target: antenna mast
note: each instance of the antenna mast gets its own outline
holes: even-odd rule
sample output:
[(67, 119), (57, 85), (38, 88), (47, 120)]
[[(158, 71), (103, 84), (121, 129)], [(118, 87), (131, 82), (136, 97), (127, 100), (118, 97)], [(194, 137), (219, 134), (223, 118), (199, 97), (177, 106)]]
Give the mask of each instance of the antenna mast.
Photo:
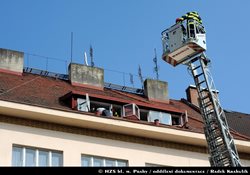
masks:
[(156, 48), (154, 50), (155, 54), (155, 58), (154, 56), (153, 61), (155, 64), (154, 71), (156, 74), (156, 79), (159, 80), (159, 68), (157, 63), (157, 59)]
[(90, 46), (90, 53), (91, 63), (91, 67), (94, 67), (93, 54), (93, 49), (91, 44)]
[(138, 75), (140, 79), (142, 87), (142, 89), (144, 89), (143, 82), (143, 78), (140, 65), (139, 66), (138, 71)]
[(73, 32), (71, 32), (71, 62), (72, 64), (73, 51)]

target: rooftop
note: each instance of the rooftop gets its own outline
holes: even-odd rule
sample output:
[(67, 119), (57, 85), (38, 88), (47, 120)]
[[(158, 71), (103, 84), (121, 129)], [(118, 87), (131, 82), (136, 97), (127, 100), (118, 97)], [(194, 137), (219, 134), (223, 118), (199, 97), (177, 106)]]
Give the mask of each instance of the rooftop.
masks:
[[(187, 110), (188, 120), (187, 125), (166, 125), (162, 124), (154, 127), (164, 127), (198, 133), (203, 133), (203, 122), (198, 108), (184, 99), (178, 100), (170, 99), (168, 103), (160, 101), (152, 101), (146, 98), (144, 94), (140, 94), (125, 92), (121, 90), (116, 90), (109, 87), (105, 87), (102, 89), (90, 88), (92, 87), (76, 86), (72, 85), (67, 79), (63, 79), (24, 72), (22, 75), (23, 76), (0, 72), (0, 77), (1, 81), (0, 88), (0, 100), (13, 102), (35, 106), (77, 113), (84, 113), (94, 117), (96, 115), (91, 112), (84, 112), (74, 109), (69, 105), (65, 103), (61, 98), (68, 94), (81, 95), (88, 94), (90, 99), (98, 99), (104, 102), (110, 102), (110, 103), (123, 105), (133, 103), (142, 109), (149, 109), (157, 111), (162, 111), (170, 113), (174, 115), (179, 115), (184, 114)], [(144, 125), (156, 125), (152, 122), (137, 120), (132, 120), (120, 117), (110, 117), (110, 119), (121, 120), (129, 122), (133, 122), (140, 123)], [(233, 130), (232, 129), (232, 134), (234, 138), (242, 140), (250, 140), (250, 138)]]
[[(68, 75), (53, 73), (46, 71), (30, 68), (24, 68), (24, 53), (7, 49), (0, 49), (0, 101), (8, 106), (2, 106), (2, 114), (18, 116), (22, 115), (17, 111), (26, 105), (34, 107), (27, 111), (32, 113), (22, 113), (23, 117), (30, 116), (32, 120), (36, 120), (31, 116), (36, 114), (32, 109), (48, 110), (44, 114), (40, 116), (40, 120), (52, 120), (51, 114), (45, 115), (48, 111), (52, 111), (65, 115), (71, 114), (77, 116), (79, 122), (84, 122), (82, 127), (86, 127), (86, 124), (90, 125), (92, 118), (94, 121), (96, 129), (100, 129), (101, 120), (107, 124), (110, 129), (115, 132), (119, 132), (119, 130), (113, 130), (117, 127), (121, 129), (119, 125), (119, 120), (125, 123), (124, 130), (126, 133), (130, 131), (125, 125), (134, 125), (139, 129), (143, 124), (145, 128), (151, 128), (149, 131), (157, 129), (164, 130), (174, 129), (179, 132), (188, 131), (189, 134), (204, 133), (203, 128), (203, 123), (200, 111), (194, 102), (197, 101), (197, 92), (191, 88), (186, 89), (188, 99), (177, 100), (170, 99), (168, 93), (168, 83), (163, 81), (148, 79), (144, 80), (144, 89), (138, 89), (104, 82), (104, 69), (75, 63), (70, 63), (68, 67)], [(243, 114), (232, 112), (228, 114), (228, 118), (231, 124), (231, 133), (235, 139), (250, 141), (247, 131), (246, 123), (241, 120)], [(59, 120), (65, 124), (70, 125), (70, 115), (66, 122), (61, 120), (60, 115), (54, 120)], [(247, 115), (243, 117), (245, 122), (250, 121)], [(116, 123), (116, 127), (109, 123)], [(240, 130), (241, 125), (244, 129)], [(99, 112), (104, 109), (103, 113)], [(86, 121), (82, 120), (84, 117)], [(204, 136), (200, 134), (200, 137)], [(154, 137), (152, 133), (150, 133)]]

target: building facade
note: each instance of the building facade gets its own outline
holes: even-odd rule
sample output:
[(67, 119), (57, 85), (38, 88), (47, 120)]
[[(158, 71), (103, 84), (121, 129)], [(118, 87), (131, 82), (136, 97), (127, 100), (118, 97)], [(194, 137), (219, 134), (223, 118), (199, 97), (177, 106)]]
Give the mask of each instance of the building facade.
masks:
[[(203, 124), (199, 108), (186, 99), (176, 100), (168, 98), (168, 82), (147, 79), (144, 83), (144, 91), (137, 89), (104, 83), (104, 71), (100, 68), (71, 63), (69, 67), (69, 75), (54, 74), (46, 71), (42, 71), (23, 67), (23, 53), (6, 49), (0, 49), (0, 159), (0, 166), (130, 166), (209, 166), (207, 145), (203, 131)], [(244, 134), (231, 130), (243, 165), (250, 166), (250, 138)]]

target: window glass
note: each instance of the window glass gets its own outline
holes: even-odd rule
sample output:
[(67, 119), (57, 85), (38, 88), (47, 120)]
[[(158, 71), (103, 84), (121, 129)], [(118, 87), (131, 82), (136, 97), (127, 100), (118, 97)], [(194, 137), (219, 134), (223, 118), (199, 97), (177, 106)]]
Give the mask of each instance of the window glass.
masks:
[(171, 125), (172, 124), (171, 115), (167, 113), (161, 113), (162, 117), (161, 115), (161, 123)]
[(163, 124), (171, 125), (172, 123), (171, 116), (172, 115), (167, 113), (154, 111), (149, 111), (149, 115), (148, 120), (150, 122), (154, 122), (155, 119), (159, 119), (159, 122)]
[(87, 156), (83, 156), (81, 162), (82, 162), (82, 166), (87, 167), (91, 166), (91, 157)]
[(105, 166), (108, 167), (114, 167), (115, 165), (115, 160), (107, 159), (105, 161)]
[(181, 125), (181, 118), (177, 116), (172, 116), (172, 125)]
[(12, 165), (15, 166), (58, 166), (62, 166), (63, 164), (63, 156), (62, 152), (57, 151), (53, 151), (36, 148), (32, 148), (28, 147), (28, 148), (21, 146), (13, 146), (12, 155)]
[(99, 158), (94, 158), (93, 161), (94, 164), (92, 165), (95, 167), (99, 167), (103, 166), (102, 161), (103, 163), (103, 160)]
[(12, 166), (22, 166), (22, 158), (23, 154), (22, 153), (23, 149), (18, 147), (14, 147), (13, 149), (12, 156)]
[(117, 166), (120, 167), (126, 167), (127, 166), (127, 162), (125, 161), (117, 161)]
[(124, 116), (129, 116), (134, 115), (133, 106), (132, 104), (127, 104), (129, 105), (124, 105)]
[(56, 152), (52, 153), (52, 166), (62, 166), (62, 154), (60, 153), (54, 153)]
[(96, 156), (94, 156), (82, 155), (81, 162), (82, 166), (87, 167), (104, 167), (102, 166), (109, 167), (113, 167), (117, 166), (119, 167), (123, 167), (127, 166), (127, 161), (125, 160), (120, 160), (109, 158), (102, 157)]
[(146, 110), (142, 110), (141, 108), (140, 113), (140, 120), (147, 121), (148, 121), (148, 111)]
[(149, 111), (149, 117), (148, 117), (150, 122), (154, 122), (155, 119), (159, 119), (159, 121), (161, 121), (160, 118), (159, 112), (151, 111)]
[(48, 166), (49, 164), (49, 152), (45, 151), (39, 151), (39, 166)]
[(140, 110), (138, 106), (136, 104), (132, 103), (133, 104), (128, 104), (123, 106), (123, 116), (125, 117), (134, 115), (135, 116), (140, 120)]
[(26, 149), (26, 153), (25, 160), (26, 158), (25, 162), (25, 166), (35, 166), (36, 164), (35, 159), (36, 161), (35, 156), (35, 150), (33, 149)]

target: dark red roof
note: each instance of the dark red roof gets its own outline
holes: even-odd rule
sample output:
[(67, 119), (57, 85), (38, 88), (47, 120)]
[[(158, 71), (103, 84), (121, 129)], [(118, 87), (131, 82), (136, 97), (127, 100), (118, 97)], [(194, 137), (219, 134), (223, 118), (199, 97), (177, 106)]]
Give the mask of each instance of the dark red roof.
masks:
[[(46, 77), (29, 73), (25, 73), (21, 76), (4, 73), (0, 73), (0, 100), (10, 101), (20, 103), (39, 106), (43, 107), (56, 109), (61, 110), (70, 110), (76, 112), (69, 105), (65, 105), (60, 99), (67, 94), (71, 93), (80, 95), (84, 95), (88, 93), (90, 97), (106, 100), (114, 102), (127, 104), (128, 103), (134, 103), (143, 108), (154, 109), (163, 111), (167, 111), (171, 113), (178, 114), (185, 113), (187, 110), (188, 118), (188, 123), (185, 127), (161, 125), (161, 126), (184, 130), (194, 132), (203, 133), (203, 124), (201, 116), (198, 109), (193, 105), (189, 104), (186, 100), (172, 100), (168, 103), (159, 102), (155, 102), (150, 101), (145, 97), (141, 95), (133, 94), (105, 88), (103, 90), (99, 89), (93, 89), (89, 87), (83, 87), (75, 86), (71, 85), (69, 81), (54, 78), (50, 77)], [(233, 132), (233, 137), (244, 140), (250, 140), (247, 136), (242, 135), (236, 132)], [(141, 121), (132, 121), (135, 122), (139, 122), (145, 125), (145, 122)]]
[(250, 114), (246, 114), (238, 112), (232, 111), (225, 111), (226, 116), (227, 120), (229, 126), (236, 131), (245, 135), (249, 137), (250, 137)]

